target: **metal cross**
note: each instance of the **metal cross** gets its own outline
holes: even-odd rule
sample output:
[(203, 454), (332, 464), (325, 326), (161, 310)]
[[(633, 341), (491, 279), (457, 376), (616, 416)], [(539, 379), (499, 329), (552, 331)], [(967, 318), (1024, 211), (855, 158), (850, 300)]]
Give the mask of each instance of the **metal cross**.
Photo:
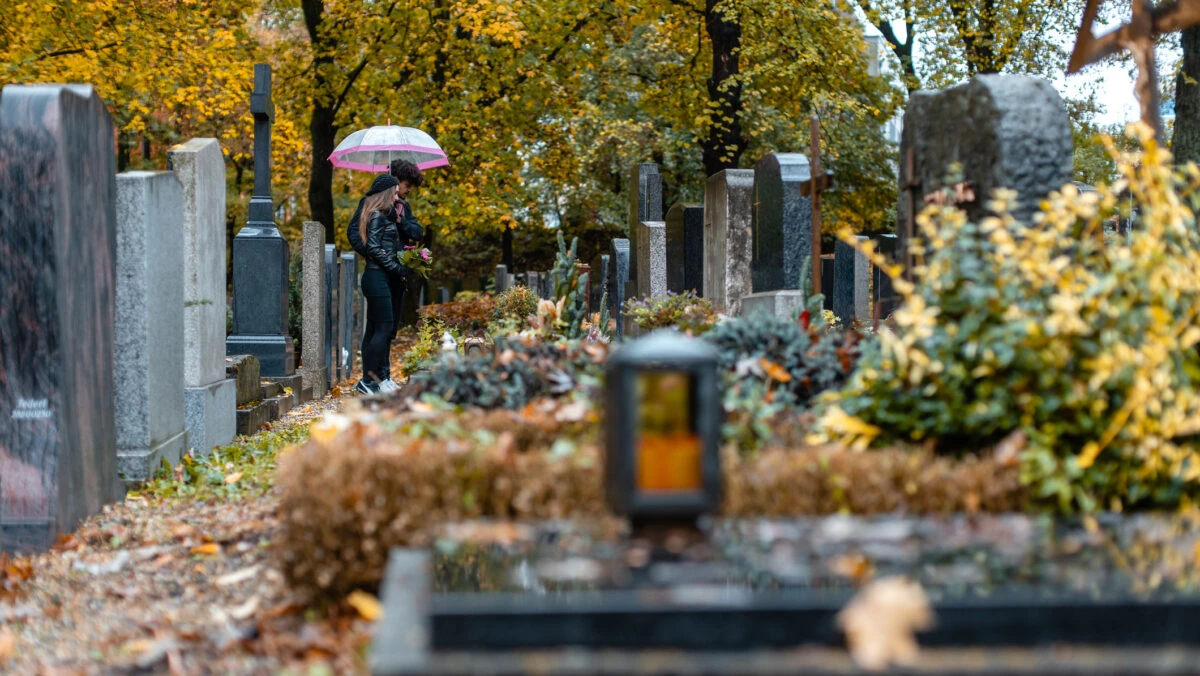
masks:
[(251, 95), (250, 108), (254, 118), (254, 193), (251, 200), (249, 218), (250, 222), (274, 224), (274, 212), (271, 196), (271, 135), (274, 111), (271, 95), (271, 66), (267, 64), (254, 64), (254, 89)]
[(821, 218), (820, 197), (822, 192), (832, 187), (833, 181), (832, 173), (822, 171), (820, 164), (820, 134), (819, 119), (817, 115), (812, 115), (810, 122), (810, 179), (800, 184), (801, 193), (811, 196), (812, 230), (812, 250), (811, 269), (813, 294), (821, 294)]
[(1066, 71), (1069, 75), (1078, 72), (1085, 66), (1102, 60), (1123, 50), (1130, 51), (1139, 72), (1135, 84), (1135, 92), (1140, 104), (1142, 121), (1151, 126), (1160, 144), (1164, 141), (1160, 110), (1157, 72), (1155, 67), (1154, 46), (1155, 39), (1163, 34), (1182, 30), (1200, 23), (1200, 0), (1173, 0), (1152, 6), (1144, 0), (1133, 0), (1131, 21), (1100, 37), (1094, 35), (1092, 28), (1101, 0), (1087, 0), (1076, 42)]

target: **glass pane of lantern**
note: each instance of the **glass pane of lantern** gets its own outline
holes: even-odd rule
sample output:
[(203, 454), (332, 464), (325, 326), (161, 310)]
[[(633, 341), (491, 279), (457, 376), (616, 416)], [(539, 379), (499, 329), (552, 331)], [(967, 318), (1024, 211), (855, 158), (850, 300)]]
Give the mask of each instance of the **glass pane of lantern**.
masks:
[(636, 461), (638, 490), (646, 492), (677, 491), (698, 491), (702, 489), (701, 471), (702, 443), (696, 429), (693, 411), (693, 383), (690, 374), (673, 371), (641, 371), (637, 377), (637, 399), (639, 424)]

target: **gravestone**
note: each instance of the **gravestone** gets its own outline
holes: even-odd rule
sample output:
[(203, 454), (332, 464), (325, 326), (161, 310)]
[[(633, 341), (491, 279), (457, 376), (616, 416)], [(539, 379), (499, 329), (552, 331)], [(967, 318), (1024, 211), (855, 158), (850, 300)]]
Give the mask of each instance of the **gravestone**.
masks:
[(638, 163), (631, 168), (629, 190), (629, 218), (627, 224), (630, 249), (629, 274), (626, 285), (627, 297), (639, 297), (647, 291), (638, 288), (638, 225), (643, 222), (655, 222), (663, 220), (662, 202), (662, 179), (657, 163)]
[(425, 673), (429, 665), (432, 635), (431, 608), (432, 604), (433, 570), (430, 551), (424, 550), (394, 548), (389, 553), (388, 563), (382, 587), (382, 600), (385, 610), (384, 618), (378, 626), (371, 658), (373, 676), (400, 674)]
[(311, 396), (315, 398), (323, 396), (328, 389), (329, 375), (325, 362), (328, 352), (326, 342), (326, 325), (328, 321), (325, 226), (318, 222), (307, 221), (303, 223), (302, 240), (302, 365), (301, 372), (304, 388), (311, 390)]
[(332, 389), (341, 379), (339, 358), (339, 340), (338, 336), (340, 308), (338, 297), (339, 268), (340, 262), (336, 245), (326, 244), (324, 248), (325, 268), (325, 303), (327, 310), (325, 314), (325, 326), (324, 333), (325, 339), (324, 364), (329, 376), (328, 387)]
[(823, 309), (832, 311), (834, 302), (833, 290), (835, 283), (835, 258), (832, 254), (822, 256), (820, 261), (821, 271), (822, 289), (824, 290), (822, 304)]
[[(855, 321), (864, 322), (870, 320), (869, 297), (871, 266), (867, 257), (850, 245), (839, 240), (835, 246), (835, 260), (834, 283), (830, 291), (833, 297), (833, 313), (842, 320), (844, 326), (851, 327)], [(870, 238), (857, 235), (856, 239), (862, 244)]]
[(612, 307), (611, 316), (615, 321), (617, 340), (623, 338), (623, 313), (622, 308), (626, 294), (626, 286), (628, 278), (630, 261), (629, 240), (622, 238), (612, 239), (612, 251), (610, 263), (608, 289), (611, 293), (610, 300)]
[(262, 376), (291, 377), (296, 369), (293, 339), (288, 333), (289, 305), (289, 244), (275, 225), (271, 188), (271, 129), (274, 113), (271, 97), (271, 72), (269, 64), (256, 64), (254, 91), (251, 96), (251, 111), (254, 117), (255, 152), (254, 193), (250, 201), (248, 221), (235, 237), (233, 244), (233, 334), (226, 340), (226, 355), (253, 354), (259, 358)]
[(451, 297), (450, 290), (445, 287), (439, 287), (439, 302), (443, 304), (451, 302)]
[(350, 378), (359, 356), (359, 335), (356, 330), (356, 297), (358, 281), (358, 264), (357, 255), (352, 252), (341, 253), (339, 298), (340, 304), (339, 312), (340, 326), (339, 332), (340, 340), (340, 351), (339, 356), (343, 379)]
[(915, 92), (911, 95), (903, 119), (900, 154), (900, 192), (897, 215), (900, 252), (904, 252), (912, 215), (921, 212), (926, 197), (944, 187), (947, 170), (953, 162), (961, 164), (962, 180), (969, 185), (973, 198), (960, 205), (972, 220), (983, 216), (994, 189), (1009, 188), (1018, 191), (1018, 203), (1013, 213), (1019, 221), (1029, 223), (1040, 202), (1051, 191), (1059, 189), (1071, 179), (1073, 164), (1073, 139), (1065, 107), (1051, 83), (1036, 77), (1020, 75), (977, 75), (964, 84), (944, 90)]
[(146, 480), (165, 462), (174, 467), (188, 449), (188, 439), (185, 427), (184, 366), (184, 261), (183, 198), (181, 184), (172, 172), (131, 171), (117, 175), (117, 268), (114, 367), (117, 460), (119, 473), (129, 485)]
[(116, 239), (116, 192), (113, 121), (91, 85), (8, 85), (0, 93), (0, 369), (0, 541), (6, 551), (38, 550), (52, 545), (57, 534), (72, 531), (79, 522), (122, 496), (116, 461), (113, 371)]
[(661, 221), (639, 222), (636, 230), (638, 242), (636, 250), (640, 260), (636, 266), (639, 292), (645, 297), (652, 298), (664, 295), (667, 290), (667, 258), (666, 223)]
[(541, 274), (537, 272), (527, 272), (526, 276), (528, 288), (534, 293), (540, 296), (542, 291), (542, 283), (543, 283)]
[[(875, 306), (872, 311), (874, 317), (885, 319), (893, 313), (898, 304), (899, 300), (894, 288), (893, 281), (880, 267), (874, 266), (873, 271), (873, 295)], [(876, 251), (891, 261), (895, 261), (899, 249), (898, 236), (894, 234), (885, 234), (878, 237)]]
[(510, 288), (509, 277), (506, 266), (502, 264), (496, 266), (495, 273), (494, 289), (496, 293), (502, 293), (506, 291)]
[[(609, 282), (609, 268), (610, 254), (602, 253), (595, 257), (590, 267), (590, 276), (589, 311), (593, 313), (600, 312), (602, 303), (608, 303), (612, 297), (611, 292), (606, 297), (607, 286)], [(611, 308), (609, 312), (610, 318), (612, 314)]]
[(195, 453), (206, 454), (213, 448), (230, 443), (236, 434), (236, 384), (225, 376), (226, 301), (226, 186), (225, 167), (221, 148), (217, 139), (205, 138), (191, 140), (168, 150), (168, 164), (182, 185), (183, 196), (184, 384), (184, 413), (189, 445)]
[(811, 179), (809, 160), (805, 155), (797, 153), (767, 153), (757, 164), (754, 176), (754, 189), (751, 226), (753, 243), (753, 291), (757, 293), (787, 289), (802, 289), (804, 280), (801, 279), (806, 260), (812, 256), (812, 199), (803, 188)]
[(694, 291), (697, 296), (703, 296), (703, 274), (705, 250), (704, 233), (704, 209), (701, 204), (677, 203), (671, 207), (666, 216), (667, 278), (668, 290), (675, 293), (682, 293), (689, 290)]
[(705, 192), (704, 222), (705, 259), (703, 296), (711, 302), (716, 312), (732, 316), (740, 314), (742, 299), (752, 292), (752, 249), (751, 220), (754, 170), (728, 169), (715, 174), (708, 179)]

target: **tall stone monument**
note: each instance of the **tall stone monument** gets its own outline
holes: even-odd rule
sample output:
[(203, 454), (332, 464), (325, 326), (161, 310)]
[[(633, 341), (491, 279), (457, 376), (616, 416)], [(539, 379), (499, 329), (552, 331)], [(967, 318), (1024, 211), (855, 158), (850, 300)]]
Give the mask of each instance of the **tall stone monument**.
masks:
[(289, 245), (274, 223), (274, 208), (271, 196), (271, 130), (274, 114), (271, 92), (271, 70), (268, 64), (255, 64), (255, 89), (251, 96), (251, 109), (255, 122), (255, 151), (254, 194), (250, 201), (248, 222), (238, 233), (233, 242), (233, 333), (226, 340), (226, 354), (252, 354), (259, 358), (263, 377), (293, 376), (295, 369), (294, 342), (288, 332), (289, 262)]
[(705, 251), (703, 296), (711, 301), (716, 312), (732, 316), (739, 315), (743, 298), (752, 292), (752, 251), (751, 220), (754, 171), (745, 169), (726, 169), (708, 178), (705, 191), (704, 226)]
[(173, 467), (187, 451), (184, 387), (184, 255), (183, 200), (181, 184), (172, 172), (131, 171), (117, 175), (117, 266), (115, 344), (115, 395), (118, 472), (130, 484), (148, 480), (164, 462)]
[(301, 372), (304, 388), (311, 391), (313, 397), (322, 397), (329, 388), (329, 373), (325, 362), (328, 355), (326, 340), (326, 327), (328, 319), (325, 237), (325, 226), (318, 222), (308, 221), (303, 224), (302, 299), (302, 365)]
[(8, 85), (0, 93), (0, 447), (0, 542), (6, 551), (43, 549), (53, 543), (58, 533), (71, 532), (79, 522), (122, 496), (116, 461), (113, 370), (116, 281), (116, 190), (113, 122), (98, 94), (88, 85)]
[(236, 381), (226, 377), (225, 358), (226, 319), (226, 181), (223, 155), (218, 140), (210, 138), (191, 140), (168, 150), (168, 165), (182, 184), (183, 204), (183, 235), (184, 399), (185, 420), (189, 446), (197, 453), (205, 454), (212, 448), (230, 443), (236, 432)]

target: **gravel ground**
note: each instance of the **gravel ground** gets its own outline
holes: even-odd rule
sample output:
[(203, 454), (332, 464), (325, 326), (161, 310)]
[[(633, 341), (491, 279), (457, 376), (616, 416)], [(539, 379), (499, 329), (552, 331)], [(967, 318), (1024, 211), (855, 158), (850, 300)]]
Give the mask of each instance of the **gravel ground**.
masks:
[[(370, 624), (347, 606), (314, 611), (288, 589), (271, 556), (270, 546), (277, 524), (274, 492), (261, 496), (206, 503), (128, 499), (86, 522), (54, 550), (15, 563), (33, 574), (8, 592), (0, 584), (0, 674), (107, 674), (140, 673), (202, 674), (299, 673), (353, 673), (366, 671), (362, 656), (369, 641)], [(275, 431), (312, 420), (327, 411), (339, 409), (353, 388), (344, 383), (339, 394), (300, 406), (272, 426)], [(12, 570), (8, 578), (24, 576)]]

